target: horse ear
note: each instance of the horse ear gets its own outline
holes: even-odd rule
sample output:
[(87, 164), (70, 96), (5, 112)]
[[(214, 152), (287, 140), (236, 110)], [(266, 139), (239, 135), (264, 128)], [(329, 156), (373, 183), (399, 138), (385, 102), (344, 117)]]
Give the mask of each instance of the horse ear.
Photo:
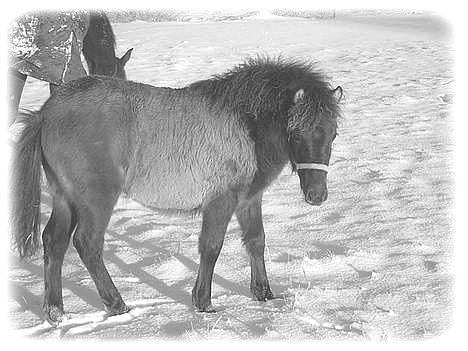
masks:
[(337, 86), (336, 88), (332, 90), (332, 94), (334, 95), (337, 100), (338, 104), (340, 102), (343, 96), (343, 90), (341, 86)]
[(304, 95), (304, 91), (302, 88), (300, 89), (295, 93), (294, 98), (294, 103), (296, 104), (301, 100), (303, 99)]
[(128, 62), (131, 56), (131, 54), (133, 50), (133, 48), (132, 48), (128, 50), (127, 51), (120, 59), (121, 64), (124, 65)]

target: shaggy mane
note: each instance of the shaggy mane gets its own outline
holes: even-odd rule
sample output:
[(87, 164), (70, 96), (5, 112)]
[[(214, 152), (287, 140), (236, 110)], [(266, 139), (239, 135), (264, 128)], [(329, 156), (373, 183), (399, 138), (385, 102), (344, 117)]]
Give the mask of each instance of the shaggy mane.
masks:
[[(213, 107), (242, 115), (248, 115), (256, 121), (274, 122), (280, 123), (290, 130), (306, 128), (318, 123), (317, 117), (323, 118), (325, 116), (336, 123), (340, 110), (335, 98), (331, 92), (332, 88), (324, 74), (314, 68), (314, 64), (281, 58), (257, 57), (248, 59), (243, 63), (223, 74), (214, 76), (210, 79), (196, 82), (192, 84), (188, 88), (199, 92), (208, 99)], [(288, 112), (293, 104), (294, 95), (300, 89), (305, 89), (304, 102), (293, 116), (288, 116)]]

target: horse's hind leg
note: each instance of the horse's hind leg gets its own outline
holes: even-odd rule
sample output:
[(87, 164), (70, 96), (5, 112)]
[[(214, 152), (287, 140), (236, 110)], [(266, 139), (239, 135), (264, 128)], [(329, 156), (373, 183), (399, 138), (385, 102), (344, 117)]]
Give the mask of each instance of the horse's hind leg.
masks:
[(119, 194), (115, 191), (109, 192), (102, 191), (107, 187), (104, 185), (92, 191), (87, 192), (88, 196), (85, 202), (81, 201), (77, 206), (77, 213), (78, 221), (76, 230), (73, 239), (73, 243), (79, 255), (91, 276), (95, 284), (99, 294), (107, 310), (111, 315), (122, 314), (129, 310), (125, 304), (120, 294), (116, 288), (104, 264), (103, 257), (104, 234)]
[(227, 226), (231, 218), (237, 204), (236, 195), (229, 192), (211, 202), (203, 211), (202, 230), (199, 239), (200, 264), (196, 282), (192, 292), (192, 302), (199, 312), (214, 312), (211, 303), (211, 287), (214, 268), (221, 249), (222, 247)]
[(250, 259), (251, 269), (251, 280), (250, 289), (255, 300), (262, 301), (274, 298), (270, 288), (266, 272), (264, 259), (265, 237), (262, 219), (261, 202), (261, 196), (252, 202), (248, 206), (238, 209), (236, 213), (237, 218), (243, 232), (243, 240)]
[(71, 234), (72, 234), (75, 224), (71, 208), (63, 196), (56, 194), (53, 199), (53, 208), (51, 216), (43, 232), (42, 236), (44, 252), (44, 278), (45, 288), (43, 309), (46, 319), (52, 324), (59, 323), (63, 315), (62, 284), (62, 267), (64, 256), (69, 244)]

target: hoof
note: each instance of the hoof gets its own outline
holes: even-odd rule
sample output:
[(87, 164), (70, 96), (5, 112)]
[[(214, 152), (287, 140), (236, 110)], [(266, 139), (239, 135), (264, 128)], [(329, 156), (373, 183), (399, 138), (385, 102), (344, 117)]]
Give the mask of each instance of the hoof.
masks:
[(217, 312), (210, 303), (208, 306), (204, 307), (199, 307), (195, 306), (197, 312), (212, 313), (216, 313)]
[[(197, 312), (200, 312), (213, 313), (217, 311), (212, 307), (211, 300), (210, 296), (205, 294), (197, 294), (197, 290), (194, 288), (192, 291), (192, 304), (195, 308)], [(199, 296), (204, 296), (200, 298)]]
[(106, 307), (107, 312), (109, 316), (112, 316), (124, 314), (130, 311), (130, 307), (129, 309), (124, 303), (118, 306), (112, 307)]
[(264, 302), (268, 300), (275, 299), (275, 297), (268, 286), (266, 287), (251, 288), (252, 296), (253, 294), (253, 299), (257, 301), (260, 301)]
[(53, 305), (49, 306), (44, 306), (45, 318), (46, 320), (51, 326), (56, 327), (61, 323), (64, 319), (65, 314), (64, 313), (63, 308)]

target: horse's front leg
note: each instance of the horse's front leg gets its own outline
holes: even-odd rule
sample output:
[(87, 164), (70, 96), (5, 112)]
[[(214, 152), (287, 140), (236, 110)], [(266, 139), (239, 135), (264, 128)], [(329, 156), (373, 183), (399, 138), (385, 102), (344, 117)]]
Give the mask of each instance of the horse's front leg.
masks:
[(262, 198), (259, 196), (246, 206), (239, 209), (235, 212), (243, 233), (243, 240), (250, 259), (251, 269), (251, 280), (250, 289), (254, 298), (259, 301), (264, 301), (275, 298), (270, 288), (267, 276), (264, 259), (265, 237), (262, 219), (262, 215), (261, 204)]
[(228, 192), (211, 202), (203, 211), (202, 229), (199, 240), (200, 265), (198, 271), (197, 279), (194, 287), (192, 291), (192, 300), (193, 304), (199, 312), (215, 312), (211, 304), (211, 287), (214, 268), (221, 249), (228, 224), (237, 205), (237, 195), (231, 192)]

